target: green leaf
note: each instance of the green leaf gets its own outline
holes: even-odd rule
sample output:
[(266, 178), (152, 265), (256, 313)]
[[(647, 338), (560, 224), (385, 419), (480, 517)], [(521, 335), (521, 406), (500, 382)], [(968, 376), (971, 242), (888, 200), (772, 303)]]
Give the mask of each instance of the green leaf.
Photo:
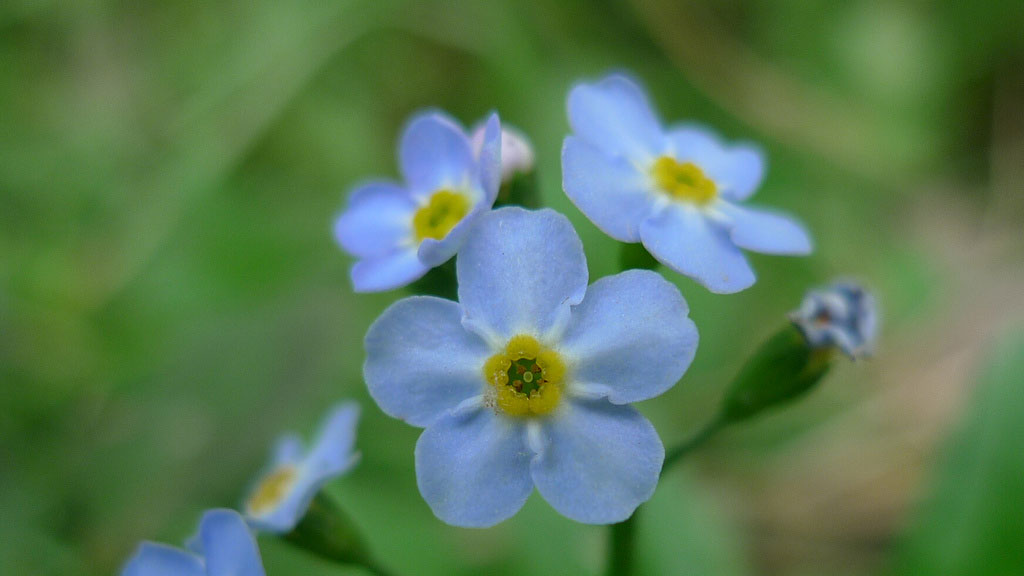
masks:
[(1024, 574), (1024, 450), (1021, 443), (1024, 438), (1024, 385), (1020, 376), (1024, 373), (1024, 331), (999, 346), (975, 393), (974, 401), (961, 428), (950, 438), (934, 479), (932, 494), (923, 506), (917, 523), (897, 563), (897, 573), (924, 576), (935, 574), (949, 576), (982, 574), (994, 576)]

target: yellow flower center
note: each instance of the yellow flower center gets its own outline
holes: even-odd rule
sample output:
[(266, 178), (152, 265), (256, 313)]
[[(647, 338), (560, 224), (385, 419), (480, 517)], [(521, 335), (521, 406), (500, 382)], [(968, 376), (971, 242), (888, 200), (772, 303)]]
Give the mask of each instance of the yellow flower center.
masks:
[(246, 503), (249, 512), (255, 515), (263, 514), (275, 508), (289, 492), (297, 476), (297, 470), (291, 466), (285, 466), (276, 470), (261, 481)]
[(413, 228), (417, 243), (428, 237), (439, 240), (445, 237), (468, 213), (471, 207), (469, 199), (464, 195), (448, 189), (442, 189), (435, 192), (429, 199), (428, 203), (417, 210), (413, 217)]
[(535, 338), (525, 335), (518, 335), (509, 340), (504, 350), (490, 357), (483, 366), (484, 379), (493, 387), (492, 397), (495, 406), (507, 415), (516, 416), (543, 415), (552, 411), (559, 403), (565, 376), (565, 366), (560, 356), (554, 351), (541, 345)]
[(704, 205), (715, 199), (717, 192), (717, 187), (714, 181), (708, 178), (700, 167), (691, 162), (680, 163), (670, 156), (661, 156), (654, 163), (650, 171), (656, 184), (673, 199)]

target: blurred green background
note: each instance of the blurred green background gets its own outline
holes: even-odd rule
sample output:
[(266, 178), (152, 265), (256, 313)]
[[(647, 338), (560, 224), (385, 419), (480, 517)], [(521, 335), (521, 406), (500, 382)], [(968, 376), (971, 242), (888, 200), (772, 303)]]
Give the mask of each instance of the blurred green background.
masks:
[[(0, 574), (114, 574), (140, 538), (180, 542), (206, 507), (236, 505), (276, 435), (289, 428), (311, 433), (330, 403), (350, 397), (362, 403), (361, 466), (330, 488), (364, 529), (383, 562), (401, 574), (598, 574), (604, 558), (605, 530), (561, 519), (536, 494), (516, 518), (490, 530), (460, 530), (437, 522), (417, 493), (411, 453), (419, 431), (380, 414), (361, 383), (362, 336), (374, 317), (401, 294), (353, 295), (346, 275), (351, 261), (333, 243), (329, 227), (351, 185), (367, 176), (396, 174), (394, 145), (405, 118), (420, 107), (440, 106), (470, 125), (492, 108), (533, 138), (545, 202), (571, 217), (586, 245), (593, 279), (616, 271), (617, 245), (582, 217), (560, 190), (559, 149), (568, 128), (563, 103), (571, 83), (624, 67), (644, 81), (664, 119), (705, 121), (728, 137), (760, 141), (771, 157), (768, 178), (755, 200), (798, 214), (815, 233), (817, 252), (804, 260), (753, 256), (760, 282), (740, 295), (716, 296), (674, 273), (702, 336), (696, 362), (678, 387), (641, 407), (670, 445), (706, 420), (739, 361), (777, 328), (808, 287), (849, 274), (876, 288), (886, 313), (879, 355), (869, 363), (845, 364), (811, 398), (740, 429), (727, 431), (690, 463), (666, 476), (640, 524), (644, 573), (717, 575), (1024, 574), (1024, 120), (1024, 4), (1019, 0), (977, 2), (745, 0), (711, 3), (641, 0), (280, 2), (275, 0), (169, 2), (6, 0), (0, 6)], [(267, 539), (261, 541), (269, 575), (344, 572)]]

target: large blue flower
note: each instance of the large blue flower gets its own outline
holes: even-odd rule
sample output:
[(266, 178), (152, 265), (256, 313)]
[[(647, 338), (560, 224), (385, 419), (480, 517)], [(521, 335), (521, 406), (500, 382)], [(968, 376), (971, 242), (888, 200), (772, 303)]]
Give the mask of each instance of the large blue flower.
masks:
[(127, 563), (122, 572), (122, 576), (265, 576), (259, 551), (254, 538), (243, 518), (235, 511), (224, 509), (208, 510), (201, 519), (198, 536), (193, 541), (194, 551), (188, 551), (161, 544), (146, 542), (142, 543), (135, 554)]
[(665, 453), (654, 427), (628, 403), (658, 396), (675, 384), (694, 358), (698, 336), (680, 292), (655, 272), (634, 270), (602, 279), (587, 288), (588, 271), (581, 243), (567, 218), (555, 212), (505, 208), (485, 214), (470, 233), (457, 261), (459, 303), (432, 297), (410, 297), (395, 303), (374, 323), (367, 334), (364, 373), (371, 394), (385, 413), (425, 429), (414, 451), (419, 489), (436, 515), (449, 524), (477, 527), (491, 526), (517, 513), (534, 488), (560, 513), (579, 522), (599, 524), (622, 521), (653, 494)]
[(791, 321), (803, 334), (811, 346), (818, 348), (837, 347), (853, 360), (873, 353), (878, 327), (878, 307), (873, 294), (858, 283), (846, 280), (838, 280), (826, 286), (809, 291), (805, 296), (800, 308), (790, 314)]
[(355, 403), (344, 403), (335, 407), (326, 418), (315, 443), (308, 451), (304, 450), (302, 440), (295, 434), (287, 434), (279, 439), (269, 464), (252, 489), (245, 503), (245, 514), (250, 524), (258, 529), (275, 533), (286, 533), (292, 530), (305, 514), (314, 496), (327, 481), (346, 472), (357, 462), (359, 457), (354, 448), (359, 408)]
[(384, 291), (406, 285), (424, 275), (428, 270), (449, 260), (458, 250), (467, 231), (477, 217), (491, 208), (499, 190), (501, 175), (501, 129), (497, 113), (488, 119), (479, 152), (475, 151), (469, 137), (460, 125), (443, 113), (434, 111), (416, 115), (402, 133), (398, 160), (405, 180), (404, 186), (390, 181), (372, 181), (357, 187), (350, 196), (347, 209), (336, 220), (334, 231), (339, 244), (358, 259), (350, 272), (354, 288), (358, 292)]
[(700, 282), (714, 293), (731, 293), (745, 289), (755, 283), (755, 275), (741, 249), (771, 254), (803, 255), (812, 251), (811, 239), (801, 225), (785, 215), (742, 205), (755, 191), (763, 178), (764, 162), (760, 151), (749, 145), (726, 145), (708, 130), (691, 126), (663, 129), (640, 87), (625, 76), (612, 75), (594, 84), (575, 85), (568, 98), (568, 116), (574, 134), (566, 137), (562, 153), (564, 190), (576, 206), (605, 233), (622, 242), (640, 242), (661, 263)]

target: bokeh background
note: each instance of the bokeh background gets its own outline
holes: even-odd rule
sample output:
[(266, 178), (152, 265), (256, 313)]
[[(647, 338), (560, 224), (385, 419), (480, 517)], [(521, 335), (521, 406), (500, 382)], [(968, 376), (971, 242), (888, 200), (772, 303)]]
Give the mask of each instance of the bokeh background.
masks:
[[(0, 4), (0, 574), (114, 574), (140, 538), (180, 542), (206, 507), (236, 505), (276, 435), (289, 428), (311, 433), (330, 404), (350, 397), (362, 403), (361, 466), (329, 488), (357, 520), (384, 564), (405, 575), (598, 574), (603, 564), (606, 530), (561, 519), (536, 494), (516, 518), (488, 531), (455, 529), (436, 521), (416, 491), (411, 450), (419, 431), (382, 415), (361, 383), (362, 337), (371, 320), (402, 294), (354, 295), (346, 274), (351, 261), (332, 243), (330, 225), (352, 183), (369, 176), (396, 174), (394, 146), (404, 120), (422, 106), (440, 106), (471, 125), (492, 108), (533, 138), (544, 202), (569, 215), (584, 239), (593, 279), (616, 271), (618, 248), (569, 203), (560, 189), (559, 149), (566, 132), (565, 97), (573, 82), (628, 68), (647, 85), (664, 119), (705, 121), (730, 138), (760, 141), (771, 156), (768, 178), (755, 200), (799, 214), (814, 232), (818, 250), (804, 260), (753, 256), (760, 282), (741, 294), (720, 297), (673, 273), (703, 337), (695, 364), (678, 387), (641, 407), (671, 445), (707, 419), (737, 364), (782, 323), (807, 288), (839, 275), (859, 277), (877, 290), (885, 311), (880, 353), (869, 362), (845, 363), (809, 399), (722, 435), (685, 466), (666, 476), (640, 524), (643, 573), (721, 575), (1024, 574), (1024, 3), (1019, 1), (744, 0), (710, 3), (641, 0), (280, 2), (275, 0), (169, 2), (6, 0)], [(270, 575), (347, 573), (265, 538), (262, 551)]]

